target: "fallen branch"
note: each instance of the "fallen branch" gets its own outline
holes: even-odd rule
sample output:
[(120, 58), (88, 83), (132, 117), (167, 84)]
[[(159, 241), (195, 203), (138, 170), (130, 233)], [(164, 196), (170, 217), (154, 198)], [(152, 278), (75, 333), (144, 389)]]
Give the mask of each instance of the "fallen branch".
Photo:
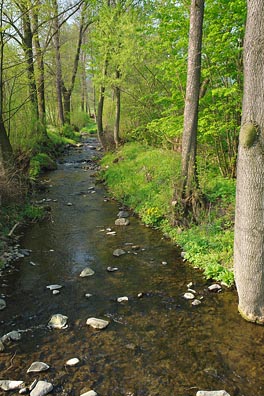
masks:
[(15, 230), (18, 226), (20, 223), (16, 223), (12, 228), (8, 234), (8, 237), (11, 237), (13, 234)]

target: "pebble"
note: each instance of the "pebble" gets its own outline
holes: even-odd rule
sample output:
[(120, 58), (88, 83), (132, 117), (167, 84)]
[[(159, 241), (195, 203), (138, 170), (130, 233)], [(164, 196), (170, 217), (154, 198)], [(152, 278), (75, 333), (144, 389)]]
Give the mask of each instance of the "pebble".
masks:
[(96, 329), (102, 329), (106, 328), (109, 324), (109, 321), (92, 317), (87, 319), (86, 324)]
[(81, 361), (77, 358), (72, 358), (70, 359), (66, 362), (67, 367), (68, 366), (75, 366)]
[(130, 224), (130, 221), (128, 219), (124, 218), (120, 218), (115, 220), (115, 225), (120, 226), (126, 226)]
[(193, 300), (195, 297), (192, 293), (188, 292), (184, 294), (183, 297), (188, 300)]
[(53, 290), (52, 293), (54, 295), (60, 294), (60, 291), (58, 290)]
[(68, 327), (67, 323), (68, 317), (64, 315), (60, 314), (54, 314), (51, 318), (48, 324), (48, 328), (49, 327), (56, 329), (64, 329)]
[(44, 396), (49, 393), (53, 390), (53, 386), (51, 383), (44, 381), (38, 381), (36, 385), (30, 393), (30, 396)]
[(85, 268), (84, 268), (80, 274), (80, 277), (86, 277), (94, 275), (95, 272), (94, 272), (91, 268), (87, 267)]
[(27, 371), (27, 373), (34, 372), (40, 372), (48, 370), (50, 367), (50, 366), (43, 362), (41, 362), (35, 361), (37, 362), (33, 362)]
[(216, 292), (221, 290), (222, 289), (220, 285), (218, 284), (213, 284), (209, 286), (208, 289), (210, 291)]
[(107, 267), (107, 271), (109, 272), (113, 272), (118, 271), (118, 267)]
[(82, 394), (80, 395), (83, 396), (97, 396), (97, 393), (93, 390), (91, 390)]
[(54, 284), (46, 286), (46, 288), (52, 291), (55, 290), (63, 288), (62, 287), (62, 285), (57, 284)]
[(67, 206), (72, 206), (73, 205), (70, 201), (69, 203), (68, 201)]
[(86, 292), (85, 297), (88, 298), (92, 297), (92, 294), (88, 293), (87, 294)]
[(129, 300), (127, 296), (122, 296), (124, 297), (119, 297), (117, 298), (117, 302), (122, 303), (123, 302), (127, 302)]
[(125, 254), (126, 252), (122, 249), (115, 249), (113, 253), (114, 256), (118, 257)]
[(122, 210), (118, 212), (117, 217), (120, 218), (128, 218), (130, 215), (128, 211), (127, 211)]
[(195, 299), (192, 301), (192, 305), (195, 306), (202, 304), (201, 303), (201, 301), (197, 299)]
[(162, 265), (166, 265), (169, 264), (165, 261), (162, 261), (161, 263)]
[(0, 380), (0, 388), (5, 391), (13, 390), (18, 389), (19, 389), (23, 383), (23, 381), (5, 380)]

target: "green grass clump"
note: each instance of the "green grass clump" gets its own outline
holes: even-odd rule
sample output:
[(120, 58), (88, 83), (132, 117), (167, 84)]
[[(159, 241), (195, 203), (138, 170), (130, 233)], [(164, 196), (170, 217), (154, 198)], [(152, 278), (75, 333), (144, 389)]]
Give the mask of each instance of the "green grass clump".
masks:
[(57, 166), (55, 161), (46, 154), (44, 153), (39, 153), (37, 154), (31, 158), (30, 163), (29, 175), (31, 180), (35, 180), (43, 170), (53, 170), (57, 169)]
[(203, 195), (207, 198), (206, 208), (201, 210), (198, 220), (199, 224), (190, 224), (188, 228), (172, 227), (171, 220), (173, 212), (172, 201), (174, 187), (180, 179), (180, 158), (178, 153), (152, 147), (134, 142), (127, 144), (115, 153), (107, 153), (102, 160), (102, 175), (112, 195), (117, 199), (132, 208), (140, 217), (144, 223), (159, 228), (181, 247), (185, 254), (185, 258), (195, 266), (201, 268), (204, 272), (205, 277), (224, 282), (228, 286), (232, 284), (234, 280), (232, 267), (233, 263), (233, 234), (235, 191), (235, 181), (221, 177), (214, 169), (203, 170), (202, 163), (198, 164), (200, 183)]

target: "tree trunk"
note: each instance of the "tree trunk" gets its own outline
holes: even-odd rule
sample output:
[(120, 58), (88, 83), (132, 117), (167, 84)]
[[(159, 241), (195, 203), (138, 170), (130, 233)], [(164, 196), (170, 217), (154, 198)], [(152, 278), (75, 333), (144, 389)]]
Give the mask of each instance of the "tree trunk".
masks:
[[(121, 103), (121, 91), (119, 86), (118, 85), (115, 87), (116, 105), (115, 117), (114, 132), (114, 140), (116, 148), (118, 148), (120, 141), (119, 133), (120, 131), (120, 123)], [(120, 78), (120, 71), (118, 70), (116, 70), (116, 75), (117, 85)]]
[(38, 9), (34, 8), (32, 12), (33, 29), (34, 33), (33, 37), (34, 43), (35, 48), (37, 77), (36, 78), (37, 86), (38, 108), (40, 122), (44, 127), (46, 124), (46, 119), (45, 96), (45, 85), (44, 66), (44, 62), (42, 49), (40, 43), (38, 31), (38, 27), (39, 23), (38, 18), (38, 11), (40, 6), (40, 2), (41, 1), (37, 0)]
[(8, 137), (6, 131), (3, 118), (3, 71), (4, 49), (4, 39), (3, 20), (2, 16), (3, 10), (3, 0), (0, 3), (0, 170), (4, 171), (12, 162), (12, 148)]
[(239, 298), (239, 311), (246, 320), (258, 323), (264, 324), (264, 150), (264, 86), (263, 82), (264, 68), (264, 48), (263, 44), (264, 30), (264, 2), (259, 0), (247, 0), (247, 6), (248, 10), (244, 45), (244, 86), (242, 116), (239, 144), (237, 176), (237, 184), (235, 230), (234, 255), (235, 277)]
[(183, 200), (187, 201), (192, 196), (193, 191), (197, 189), (198, 185), (196, 162), (197, 131), (198, 119), (198, 111), (200, 88), (201, 62), (202, 32), (204, 8), (204, 0), (192, 0), (191, 5), (189, 38), (188, 55), (188, 61), (187, 80), (185, 104), (184, 117), (184, 125), (182, 141), (182, 189), (181, 193)]
[(54, 11), (54, 19), (53, 23), (54, 35), (53, 39), (55, 51), (56, 65), (56, 90), (57, 98), (58, 112), (59, 124), (62, 126), (64, 123), (64, 113), (63, 109), (62, 90), (62, 68), (61, 64), (60, 47), (60, 33), (59, 28), (58, 9), (58, 5), (57, 0), (52, 0), (53, 7)]
[[(97, 125), (97, 131), (98, 139), (102, 146), (104, 147), (104, 142), (103, 137), (104, 133), (103, 122), (103, 116), (104, 102), (105, 92), (105, 88), (102, 84), (100, 87), (100, 90), (98, 104), (96, 119)], [(108, 62), (107, 55), (106, 57), (103, 69), (103, 74), (104, 78), (107, 74)]]
[(27, 67), (27, 71), (29, 84), (29, 96), (34, 116), (37, 119), (34, 121), (37, 121), (39, 117), (38, 106), (37, 92), (35, 76), (34, 69), (33, 43), (33, 36), (32, 32), (31, 25), (29, 10), (22, 2), (19, 6), (22, 13), (23, 34), (23, 47), (25, 55)]

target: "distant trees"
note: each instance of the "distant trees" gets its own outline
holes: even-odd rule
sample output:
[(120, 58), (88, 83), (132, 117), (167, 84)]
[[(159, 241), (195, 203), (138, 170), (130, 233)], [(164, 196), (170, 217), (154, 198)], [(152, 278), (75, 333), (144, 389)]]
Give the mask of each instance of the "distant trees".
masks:
[(242, 118), (241, 128), (239, 138), (239, 145), (237, 179), (237, 191), (234, 253), (235, 277), (239, 298), (239, 310), (242, 316), (247, 320), (264, 325), (264, 153), (263, 149), (264, 141), (264, 91), (263, 87), (264, 57), (263, 39), (264, 35), (264, 2), (257, 0), (247, 1), (247, 19), (244, 46), (244, 84)]

